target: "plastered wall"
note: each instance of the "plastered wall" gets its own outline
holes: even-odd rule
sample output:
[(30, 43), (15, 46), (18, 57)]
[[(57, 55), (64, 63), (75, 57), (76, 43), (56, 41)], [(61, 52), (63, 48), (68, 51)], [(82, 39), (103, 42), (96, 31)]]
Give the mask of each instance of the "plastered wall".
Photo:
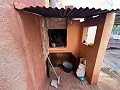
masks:
[(47, 24), (47, 28), (50, 29), (66, 29), (67, 27), (67, 23), (65, 22), (67, 22), (65, 18), (47, 18), (47, 22), (46, 20)]
[[(42, 40), (45, 40), (41, 38), (43, 34), (41, 34), (41, 31), (42, 27), (40, 27), (40, 26), (43, 21), (41, 17), (27, 13), (19, 12), (14, 9), (13, 0), (1, 0), (0, 3), (0, 12), (1, 10), (0, 19), (0, 90), (43, 90), (45, 89), (46, 81), (46, 68), (44, 56), (42, 52), (43, 50)], [(34, 1), (23, 0), (25, 1), (19, 1), (25, 4), (29, 5)], [(35, 5), (40, 5), (39, 0), (37, 0), (33, 2), (37, 4)]]
[(23, 1), (19, 0), (10, 0), (11, 2), (12, 3), (17, 4), (19, 6), (24, 5), (25, 7), (34, 6), (48, 6), (48, 4), (49, 4), (47, 0), (21, 0)]
[[(112, 27), (114, 23), (115, 14), (113, 13), (108, 13), (110, 14), (100, 16), (96, 18), (90, 19), (87, 20), (82, 23), (82, 29), (80, 33), (80, 50), (79, 54), (81, 58), (82, 57), (86, 58), (87, 62), (86, 69), (86, 77), (88, 82), (92, 84), (93, 83), (95, 83), (96, 84), (98, 80), (99, 73), (102, 65), (103, 59), (106, 49), (107, 45), (110, 35), (112, 28)], [(94, 45), (92, 47), (86, 46), (86, 45), (82, 43), (82, 38), (84, 31), (83, 32), (83, 27), (88, 27), (90, 26), (97, 26), (97, 31), (96, 33)]]
[[(28, 85), (28, 90), (38, 90), (36, 89), (41, 90), (45, 89), (46, 77), (46, 64), (43, 52), (43, 45), (42, 40), (43, 34), (41, 34), (42, 28), (41, 26), (42, 24), (43, 19), (41, 17), (27, 13), (21, 12), (20, 12), (17, 14), (19, 23), (22, 26), (21, 31), (21, 35), (23, 40), (23, 44), (25, 52), (26, 59), (25, 62), (26, 65), (25, 66), (26, 71), (25, 72), (27, 76), (26, 77), (27, 83), (32, 85)], [(22, 29), (23, 27), (23, 31)]]

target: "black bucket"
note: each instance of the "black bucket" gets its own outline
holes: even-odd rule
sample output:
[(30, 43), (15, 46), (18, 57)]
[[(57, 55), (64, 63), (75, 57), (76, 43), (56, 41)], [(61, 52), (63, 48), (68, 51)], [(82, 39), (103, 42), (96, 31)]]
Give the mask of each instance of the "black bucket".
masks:
[(73, 65), (72, 64), (71, 62), (66, 61), (64, 62), (63, 63), (63, 69), (66, 73), (70, 73), (72, 70)]

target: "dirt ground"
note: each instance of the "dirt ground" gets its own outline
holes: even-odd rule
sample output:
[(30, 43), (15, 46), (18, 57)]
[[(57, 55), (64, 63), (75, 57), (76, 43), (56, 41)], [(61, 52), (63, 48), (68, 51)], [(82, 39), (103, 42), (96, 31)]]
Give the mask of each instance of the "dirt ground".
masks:
[(103, 65), (101, 69), (100, 76), (99, 74), (99, 79), (97, 85), (89, 85), (86, 80), (82, 81), (81, 81), (77, 78), (75, 76), (73, 72), (67, 73), (64, 72), (62, 68), (58, 67), (55, 68), (59, 76), (60, 75), (62, 79), (60, 86), (57, 89), (51, 86), (50, 85), (50, 81), (53, 79), (55, 79), (55, 76), (53, 72), (51, 72), (52, 79), (49, 80), (48, 86), (47, 90), (120, 90), (120, 70), (119, 72), (120, 68), (120, 49), (111, 49), (107, 50), (105, 55)]
[[(104, 59), (104, 63), (107, 65), (113, 70), (118, 73), (120, 73), (120, 49), (109, 49), (105, 51), (107, 52), (106, 53)], [(103, 66), (104, 68), (104, 65)]]
[[(111, 82), (112, 84), (113, 85), (109, 87), (113, 88), (111, 87), (114, 87), (114, 83), (117, 83), (118, 85), (119, 86), (115, 85), (115, 88), (111, 89), (112, 90), (120, 90), (120, 49), (108, 49), (108, 51), (107, 49), (104, 57), (103, 66), (102, 66), (99, 78), (99, 80), (102, 80), (100, 79), (101, 77), (102, 79), (101, 74), (106, 75), (108, 76), (110, 80), (113, 80), (113, 82)], [(104, 75), (103, 77), (105, 77)], [(110, 83), (108, 84), (110, 85)]]

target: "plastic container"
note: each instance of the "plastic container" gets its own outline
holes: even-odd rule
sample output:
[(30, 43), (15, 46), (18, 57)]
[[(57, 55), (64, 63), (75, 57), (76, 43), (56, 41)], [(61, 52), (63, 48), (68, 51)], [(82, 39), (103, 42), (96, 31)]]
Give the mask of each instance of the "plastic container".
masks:
[(79, 80), (82, 81), (84, 80), (84, 76), (78, 76)]
[(71, 63), (67, 61), (63, 62), (63, 69), (66, 73), (70, 73), (71, 72), (73, 67), (72, 63)]
[(56, 43), (52, 43), (51, 42), (52, 48), (55, 48), (56, 47)]

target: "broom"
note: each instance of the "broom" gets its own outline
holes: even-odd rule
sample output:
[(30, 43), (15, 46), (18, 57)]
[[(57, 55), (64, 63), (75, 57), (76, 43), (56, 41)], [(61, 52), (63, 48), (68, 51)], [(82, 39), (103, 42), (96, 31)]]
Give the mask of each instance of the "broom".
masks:
[(48, 58), (47, 56), (48, 60), (48, 62), (49, 62), (57, 78), (57, 83), (59, 86), (61, 78), (60, 75), (59, 77), (55, 70), (52, 64), (48, 55), (47, 54)]

